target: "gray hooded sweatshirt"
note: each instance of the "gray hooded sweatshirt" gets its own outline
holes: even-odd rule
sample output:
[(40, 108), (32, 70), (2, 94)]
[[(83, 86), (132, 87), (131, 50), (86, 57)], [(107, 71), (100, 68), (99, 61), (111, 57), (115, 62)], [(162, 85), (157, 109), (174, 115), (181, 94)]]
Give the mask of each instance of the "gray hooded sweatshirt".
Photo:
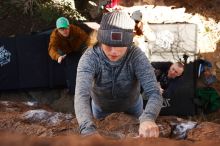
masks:
[(126, 54), (119, 60), (115, 62), (111, 62), (106, 56), (100, 46), (96, 46), (91, 49), (87, 49), (85, 53), (82, 56), (79, 62), (77, 72), (74, 107), (75, 105), (75, 111), (76, 117), (80, 127), (80, 134), (90, 134), (96, 131), (91, 110), (90, 98), (92, 98), (93, 102), (97, 105), (104, 111), (111, 113), (116, 112), (121, 112), (125, 111), (130, 107), (135, 104), (140, 97), (140, 85), (143, 89), (143, 94), (148, 98), (148, 102), (142, 114), (139, 118), (140, 122), (147, 121), (155, 121), (159, 113), (162, 106), (162, 99), (153, 69), (145, 54), (139, 48), (132, 46), (128, 47)]

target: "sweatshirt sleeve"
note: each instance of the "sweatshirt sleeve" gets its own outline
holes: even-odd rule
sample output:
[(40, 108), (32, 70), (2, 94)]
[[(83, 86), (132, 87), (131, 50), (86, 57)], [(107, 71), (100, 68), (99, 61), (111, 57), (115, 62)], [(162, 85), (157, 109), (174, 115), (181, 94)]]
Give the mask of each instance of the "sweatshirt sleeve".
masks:
[(136, 49), (135, 53), (134, 64), (133, 64), (138, 81), (139, 80), (141, 85), (143, 89), (143, 94), (144, 94), (148, 97), (148, 101), (146, 106), (142, 114), (139, 119), (141, 121), (139, 122), (150, 121), (155, 121), (159, 113), (162, 106), (162, 96), (161, 96), (159, 87), (158, 87), (156, 79), (153, 68), (150, 63), (145, 54), (140, 49)]
[(95, 75), (96, 65), (96, 59), (93, 54), (92, 51), (92, 49), (89, 49), (83, 54), (79, 62), (77, 70), (76, 86), (75, 93), (75, 97), (74, 104), (76, 117), (79, 124), (80, 132), (80, 133), (84, 135), (88, 135), (93, 133), (96, 132), (96, 128), (95, 125), (92, 120), (92, 115), (90, 101), (90, 93), (92, 86), (93, 80)]
[(51, 58), (52, 59), (56, 61), (57, 61), (60, 56), (61, 56), (58, 51), (59, 44), (58, 46), (58, 44), (60, 40), (58, 40), (58, 38), (56, 36), (56, 32), (55, 31), (57, 30), (55, 30), (51, 33), (50, 38), (50, 40), (48, 50), (49, 54)]

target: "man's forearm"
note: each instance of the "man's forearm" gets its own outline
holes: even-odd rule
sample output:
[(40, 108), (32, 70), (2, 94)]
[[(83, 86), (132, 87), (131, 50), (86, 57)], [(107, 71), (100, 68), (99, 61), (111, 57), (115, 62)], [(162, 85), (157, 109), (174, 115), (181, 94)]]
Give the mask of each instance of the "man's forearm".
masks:
[(141, 121), (139, 122), (150, 121), (155, 121), (157, 117), (158, 116), (162, 106), (162, 100), (163, 102), (161, 95), (160, 96), (157, 92), (157, 94), (153, 94), (152, 97), (150, 97), (144, 111), (143, 112), (139, 119)]
[(80, 133), (86, 135), (92, 133), (96, 131), (96, 128), (92, 120), (90, 105), (90, 99), (88, 99), (84, 98), (84, 100), (81, 96), (81, 98), (77, 98), (78, 96), (76, 95), (74, 103), (75, 103), (75, 112), (78, 123), (79, 123)]

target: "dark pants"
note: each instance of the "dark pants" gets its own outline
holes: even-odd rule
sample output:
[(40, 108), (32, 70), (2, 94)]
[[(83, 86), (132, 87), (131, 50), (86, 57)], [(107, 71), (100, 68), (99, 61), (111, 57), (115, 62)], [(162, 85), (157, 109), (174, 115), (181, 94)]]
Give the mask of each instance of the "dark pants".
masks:
[(66, 77), (67, 88), (69, 89), (69, 93), (74, 95), (75, 93), (75, 92), (76, 76), (78, 63), (80, 58), (82, 54), (83, 53), (77, 53), (75, 52), (67, 54), (66, 58), (64, 60), (65, 73)]

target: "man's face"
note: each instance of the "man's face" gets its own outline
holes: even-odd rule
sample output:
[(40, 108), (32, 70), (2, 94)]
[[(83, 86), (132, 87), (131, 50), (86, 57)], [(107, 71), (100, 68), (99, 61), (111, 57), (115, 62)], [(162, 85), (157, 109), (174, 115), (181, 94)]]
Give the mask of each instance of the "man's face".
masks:
[(173, 79), (181, 75), (182, 75), (183, 71), (183, 68), (178, 66), (178, 65), (179, 64), (175, 63), (171, 65), (168, 72), (168, 78), (172, 78)]
[(70, 33), (69, 27), (67, 28), (59, 28), (58, 31), (63, 37), (68, 37), (69, 35), (69, 31)]
[(211, 76), (212, 75), (212, 71), (208, 68), (205, 68), (204, 72), (204, 76), (207, 77)]
[(104, 44), (102, 44), (101, 47), (105, 54), (108, 58), (109, 60), (114, 62), (120, 60), (125, 54), (127, 50), (127, 47), (114, 47), (108, 46)]

